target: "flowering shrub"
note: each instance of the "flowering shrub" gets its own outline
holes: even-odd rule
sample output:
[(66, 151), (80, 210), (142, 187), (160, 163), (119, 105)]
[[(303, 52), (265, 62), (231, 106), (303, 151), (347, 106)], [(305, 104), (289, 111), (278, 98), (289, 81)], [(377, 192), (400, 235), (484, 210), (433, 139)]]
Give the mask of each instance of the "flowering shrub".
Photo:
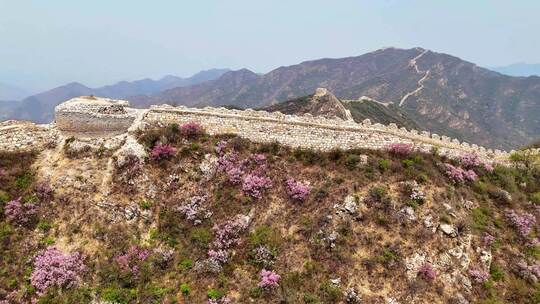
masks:
[(156, 161), (169, 158), (174, 155), (174, 154), (176, 150), (175, 148), (168, 144), (162, 145), (163, 144), (158, 144), (153, 147), (153, 148), (150, 154), (151, 154), (151, 158)]
[(244, 163), (238, 161), (238, 154), (233, 151), (233, 152), (226, 154), (219, 155), (217, 169), (219, 172), (223, 172), (227, 174), (229, 182), (233, 184), (238, 184), (241, 182), (244, 171)]
[(305, 199), (309, 196), (310, 192), (310, 188), (309, 186), (302, 183), (291, 178), (289, 178), (286, 182), (286, 189), (288, 194), (293, 200), (300, 201), (305, 201)]
[(223, 140), (222, 140), (218, 142), (215, 147), (215, 152), (219, 155), (223, 155), (227, 146), (227, 141)]
[(116, 257), (115, 260), (121, 271), (128, 274), (135, 275), (139, 273), (141, 265), (150, 255), (150, 251), (146, 249), (143, 249), (138, 246), (132, 246), (127, 252), (123, 254)]
[(479, 166), (483, 163), (480, 158), (478, 154), (474, 153), (465, 153), (459, 158), (460, 162), (460, 163), (463, 167), (467, 169), (471, 169), (475, 168)]
[(275, 262), (275, 258), (274, 254), (268, 247), (263, 245), (260, 245), (254, 249), (253, 252), (253, 259), (255, 263), (263, 266), (266, 268), (271, 267), (273, 266)]
[(490, 246), (496, 239), (495, 237), (488, 233), (484, 233), (482, 240), (483, 245), (486, 246)]
[(35, 187), (35, 192), (40, 201), (48, 201), (52, 198), (53, 192), (53, 191), (48, 183), (44, 182), (40, 182), (42, 183), (38, 183)]
[(23, 204), (20, 199), (13, 200), (7, 203), (4, 207), (4, 214), (8, 222), (16, 225), (23, 226), (27, 225), (34, 220), (37, 214), (37, 206), (32, 203), (27, 203)]
[(422, 265), (418, 271), (418, 274), (424, 279), (428, 281), (433, 281), (436, 277), (437, 275), (433, 267), (430, 263), (426, 263)]
[(518, 275), (534, 284), (536, 284), (540, 279), (540, 263), (536, 263), (532, 265), (529, 265), (526, 261), (522, 260), (521, 261), (517, 263), (517, 267)]
[(469, 275), (473, 281), (480, 284), (486, 282), (489, 278), (490, 274), (486, 272), (479, 269), (471, 269), (468, 271)]
[(462, 155), (459, 159), (460, 163), (463, 168), (471, 170), (477, 168), (482, 168), (488, 172), (492, 172), (493, 170), (493, 166), (489, 163), (481, 159), (478, 154), (474, 153), (467, 153)]
[(278, 274), (270, 270), (262, 269), (260, 275), (261, 279), (258, 285), (260, 287), (264, 289), (272, 289), (278, 287), (279, 287), (279, 282), (281, 278)]
[(410, 155), (413, 150), (413, 145), (411, 144), (398, 143), (394, 143), (387, 146), (387, 150), (392, 154), (398, 156), (402, 156), (404, 157)]
[(466, 181), (470, 182), (474, 182), (478, 177), (474, 171), (472, 170), (465, 170), (460, 167), (456, 167), (450, 164), (443, 164), (443, 168), (444, 172), (453, 182), (458, 183), (462, 183)]
[(222, 298), (214, 299), (210, 299), (208, 300), (208, 304), (228, 304), (232, 303), (232, 300), (230, 298), (226, 297), (220, 297)]
[(211, 217), (212, 216), (212, 212), (208, 210), (204, 205), (207, 199), (207, 196), (193, 196), (188, 203), (182, 206), (177, 210), (181, 213), (190, 221), (195, 225), (202, 223), (202, 221)]
[(209, 258), (221, 265), (227, 263), (229, 257), (229, 253), (225, 250), (221, 249), (215, 250), (210, 249), (208, 252), (208, 254)]
[(228, 221), (219, 225), (215, 225), (213, 228), (214, 239), (211, 244), (211, 248), (216, 249), (228, 249), (238, 243), (240, 234), (242, 232), (248, 227), (248, 220), (245, 216), (240, 216), (235, 219)]
[(426, 197), (425, 196), (424, 192), (423, 192), (417, 187), (416, 187), (412, 189), (409, 198), (415, 202), (419, 203), (420, 204), (424, 203)]
[(201, 125), (195, 122), (189, 122), (180, 126), (180, 132), (184, 137), (191, 138), (196, 138), (200, 136), (204, 133), (204, 131)]
[(264, 190), (272, 187), (272, 183), (270, 179), (266, 177), (253, 174), (248, 174), (243, 178), (242, 185), (242, 190), (248, 195), (256, 199), (260, 199)]
[(65, 254), (54, 247), (51, 246), (37, 255), (34, 260), (34, 269), (31, 275), (30, 280), (32, 286), (36, 288), (38, 294), (40, 295), (44, 294), (49, 287), (55, 286), (61, 288), (68, 288), (76, 286), (82, 274), (86, 269), (84, 262), (84, 256), (79, 253)]
[(513, 227), (517, 229), (519, 234), (523, 237), (525, 237), (531, 232), (534, 227), (536, 223), (536, 220), (533, 214), (525, 213), (522, 215), (517, 214), (514, 210), (510, 210), (506, 212), (506, 217)]

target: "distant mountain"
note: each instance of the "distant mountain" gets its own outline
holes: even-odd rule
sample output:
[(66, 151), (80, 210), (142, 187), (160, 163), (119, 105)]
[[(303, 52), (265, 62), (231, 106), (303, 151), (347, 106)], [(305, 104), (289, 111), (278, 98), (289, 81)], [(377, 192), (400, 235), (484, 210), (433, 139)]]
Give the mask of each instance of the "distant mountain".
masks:
[(269, 106), (262, 109), (271, 112), (278, 111), (285, 114), (296, 115), (300, 115), (308, 113), (314, 116), (334, 117), (338, 117), (345, 120), (352, 119), (357, 122), (361, 122), (368, 118), (373, 123), (379, 123), (387, 125), (391, 123), (395, 123), (400, 127), (405, 127), (409, 129), (418, 129), (418, 125), (412, 120), (397, 106), (391, 103), (384, 104), (365, 97), (358, 100), (339, 100), (331, 93), (324, 89), (317, 89), (315, 94), (297, 98)]
[(46, 123), (51, 122), (54, 118), (54, 107), (62, 102), (78, 96), (87, 95), (92, 95), (113, 98), (128, 98), (132, 96), (144, 94), (154, 94), (174, 87), (195, 85), (195, 84), (217, 78), (230, 70), (225, 69), (214, 69), (200, 72), (188, 78), (182, 78), (174, 76), (166, 76), (159, 80), (145, 79), (131, 82), (123, 81), (115, 84), (97, 88), (90, 88), (76, 82), (70, 83), (26, 98), (19, 102), (15, 108), (5, 117), (0, 117), (0, 119), (20, 119), (29, 120), (40, 123)]
[(351, 113), (346, 108), (343, 103), (325, 88), (318, 88), (314, 94), (298, 98), (274, 105), (268, 107), (264, 109), (271, 112), (276, 111), (286, 114), (296, 114), (294, 115), (310, 114), (314, 116), (320, 116), (328, 118), (332, 118), (337, 117), (346, 120), (353, 120)]
[(0, 83), (0, 100), (18, 100), (28, 96), (28, 92), (23, 89), (3, 83)]
[(359, 56), (336, 59), (321, 59), (279, 68), (261, 76), (247, 70), (232, 71), (215, 80), (193, 86), (171, 89), (150, 97), (138, 96), (136, 103), (145, 104), (173, 103), (194, 106), (214, 105), (227, 105), (245, 108), (262, 108), (279, 102), (312, 94), (317, 87), (326, 87), (340, 99), (356, 100), (363, 96), (385, 103), (392, 102), (423, 130), (458, 138), (465, 141), (494, 148), (511, 149), (528, 143), (540, 135), (540, 77), (511, 77), (479, 67), (456, 57), (419, 48), (408, 49), (386, 48)]
[(512, 76), (520, 76), (524, 77), (533, 76), (540, 76), (540, 64), (515, 63), (510, 65), (498, 67), (493, 67), (488, 69), (507, 75)]

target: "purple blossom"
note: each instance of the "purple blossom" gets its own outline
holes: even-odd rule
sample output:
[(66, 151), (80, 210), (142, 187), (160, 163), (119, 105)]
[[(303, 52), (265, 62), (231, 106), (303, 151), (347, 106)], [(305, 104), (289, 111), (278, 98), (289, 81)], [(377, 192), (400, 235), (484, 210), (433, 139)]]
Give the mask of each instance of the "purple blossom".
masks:
[(478, 154), (474, 153), (466, 153), (462, 155), (461, 155), (459, 159), (462, 166), (467, 169), (472, 169), (477, 167), (483, 164)]
[(215, 147), (215, 152), (219, 155), (223, 155), (227, 146), (227, 141), (223, 140), (222, 140), (218, 142)]
[(531, 265), (529, 265), (526, 261), (522, 260), (521, 261), (517, 263), (517, 271), (519, 276), (529, 281), (534, 284), (538, 283), (540, 279), (540, 263), (536, 263)]
[(436, 272), (433, 267), (430, 263), (426, 263), (422, 265), (418, 271), (418, 274), (423, 278), (428, 281), (433, 281), (436, 277), (437, 276)]
[(65, 254), (54, 247), (51, 246), (37, 255), (34, 260), (34, 269), (31, 275), (30, 282), (36, 289), (39, 295), (44, 294), (49, 287), (54, 286), (61, 288), (68, 288), (76, 286), (82, 274), (86, 271), (86, 267), (83, 262), (85, 257), (79, 253)]
[(490, 246), (496, 239), (495, 237), (488, 233), (484, 233), (482, 240), (483, 245), (486, 246)]
[(23, 226), (27, 225), (34, 219), (37, 214), (37, 206), (32, 203), (27, 203), (23, 204), (20, 199), (13, 200), (7, 203), (4, 208), (4, 214), (9, 222), (16, 225)]
[(189, 122), (180, 126), (180, 133), (184, 136), (188, 138), (196, 138), (200, 136), (204, 133), (202, 126), (198, 123), (194, 122)]
[(309, 196), (310, 192), (310, 187), (307, 185), (295, 180), (291, 178), (289, 178), (286, 182), (286, 186), (287, 194), (294, 200), (302, 202)]
[(215, 250), (225, 250), (237, 244), (239, 240), (240, 233), (244, 231), (247, 227), (249, 222), (247, 218), (243, 216), (238, 216), (236, 219), (227, 221), (227, 222), (217, 225), (213, 227), (214, 240), (211, 244), (211, 248)]
[(387, 146), (387, 150), (391, 153), (397, 156), (401, 156), (405, 157), (409, 155), (410, 155), (413, 150), (413, 145), (411, 144), (398, 143), (394, 143)]
[(472, 182), (475, 181), (478, 177), (474, 171), (472, 170), (465, 170), (460, 167), (456, 167), (450, 164), (443, 164), (443, 169), (445, 174), (452, 180), (456, 183), (462, 183), (466, 181)]
[(123, 254), (116, 257), (115, 260), (119, 267), (122, 272), (134, 275), (137, 275), (139, 272), (141, 264), (149, 257), (150, 251), (146, 249), (143, 249), (138, 246), (131, 246), (127, 252)]
[(260, 275), (261, 279), (258, 285), (260, 287), (264, 289), (272, 289), (278, 287), (279, 287), (279, 282), (281, 278), (280, 275), (270, 270), (262, 269)]
[(217, 263), (221, 265), (227, 263), (229, 257), (229, 253), (225, 250), (220, 249), (216, 250), (210, 249), (208, 252), (208, 254), (209, 258), (213, 260)]
[(270, 179), (266, 177), (253, 174), (248, 174), (243, 178), (242, 185), (242, 190), (248, 195), (256, 199), (260, 199), (262, 196), (262, 192), (266, 189), (272, 188), (272, 183)]
[(232, 300), (230, 298), (226, 297), (222, 297), (218, 299), (210, 299), (208, 300), (208, 304), (228, 304), (232, 303)]
[(5, 169), (0, 167), (0, 178), (5, 177), (3, 176), (7, 175), (7, 173)]
[(238, 154), (234, 151), (227, 154), (223, 154), (218, 158), (218, 162), (217, 169), (219, 172), (223, 172), (227, 174), (229, 182), (233, 184), (238, 184), (241, 182), (244, 171), (244, 163), (238, 161)]
[(489, 273), (486, 272), (479, 269), (477, 269), (473, 268), (468, 270), (469, 275), (473, 281), (480, 284), (486, 282), (489, 278), (490, 277)]
[(526, 237), (533, 229), (536, 222), (535, 216), (529, 213), (524, 213), (520, 215), (513, 210), (506, 211), (506, 217), (513, 227), (517, 229), (519, 234), (523, 237)]
[(193, 196), (189, 202), (178, 208), (178, 211), (181, 213), (190, 221), (195, 225), (202, 223), (202, 221), (211, 217), (213, 213), (207, 209), (205, 205), (207, 198), (206, 194), (203, 196)]
[(162, 145), (163, 144), (158, 144), (153, 147), (153, 148), (150, 154), (151, 154), (151, 158), (156, 161), (169, 158), (174, 155), (174, 154), (176, 150), (175, 148), (168, 144)]
[(42, 183), (38, 183), (35, 187), (35, 190), (36, 194), (40, 200), (41, 201), (48, 201), (52, 198), (53, 194), (53, 191), (50, 186), (49, 183), (45, 182), (40, 182)]

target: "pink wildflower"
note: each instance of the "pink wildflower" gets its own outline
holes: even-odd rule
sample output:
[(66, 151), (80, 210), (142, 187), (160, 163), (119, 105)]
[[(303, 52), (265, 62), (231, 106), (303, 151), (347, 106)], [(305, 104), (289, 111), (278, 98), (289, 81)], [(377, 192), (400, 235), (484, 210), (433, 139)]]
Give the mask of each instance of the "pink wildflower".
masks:
[(270, 270), (267, 270), (263, 269), (260, 274), (261, 278), (260, 282), (259, 282), (258, 286), (265, 289), (272, 289), (278, 287), (279, 287), (279, 282), (281, 278), (280, 275)]

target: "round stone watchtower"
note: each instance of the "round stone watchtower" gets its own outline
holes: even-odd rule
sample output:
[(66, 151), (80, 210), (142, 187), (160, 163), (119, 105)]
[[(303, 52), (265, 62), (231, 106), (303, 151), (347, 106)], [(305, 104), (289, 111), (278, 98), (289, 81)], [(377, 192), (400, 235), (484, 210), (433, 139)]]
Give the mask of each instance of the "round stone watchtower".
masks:
[(91, 96), (84, 96), (69, 100), (59, 105), (55, 109), (55, 117), (56, 127), (62, 131), (75, 133), (98, 134), (107, 134), (111, 133), (116, 134), (126, 132), (133, 123), (137, 115), (137, 110), (129, 108), (129, 102), (124, 100), (116, 100), (105, 98), (99, 98)]

